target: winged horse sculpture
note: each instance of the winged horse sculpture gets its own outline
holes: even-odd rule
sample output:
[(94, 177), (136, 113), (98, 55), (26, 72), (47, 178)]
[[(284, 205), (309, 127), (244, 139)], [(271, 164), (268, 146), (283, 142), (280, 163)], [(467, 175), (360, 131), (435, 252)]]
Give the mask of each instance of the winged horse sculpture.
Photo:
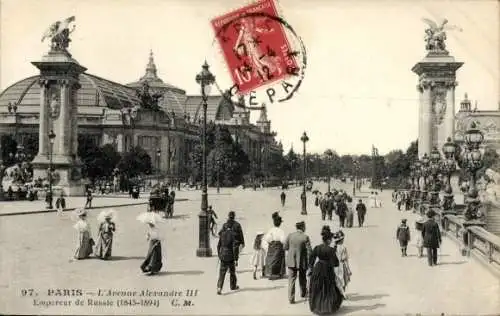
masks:
[(70, 31), (70, 24), (75, 21), (75, 15), (54, 23), (47, 29), (42, 38), (42, 43), (46, 39), (51, 39), (51, 46), (52, 50), (66, 50), (70, 41), (69, 36), (75, 29), (75, 25), (74, 24)]
[(425, 39), (426, 43), (426, 49), (430, 51), (446, 51), (445, 39), (447, 39), (446, 34), (446, 30), (457, 30), (461, 32), (464, 30), (458, 26), (452, 25), (448, 25), (448, 19), (443, 19), (439, 26), (436, 22), (426, 18), (422, 18), (422, 21), (426, 23), (430, 27), (425, 30), (426, 35)]

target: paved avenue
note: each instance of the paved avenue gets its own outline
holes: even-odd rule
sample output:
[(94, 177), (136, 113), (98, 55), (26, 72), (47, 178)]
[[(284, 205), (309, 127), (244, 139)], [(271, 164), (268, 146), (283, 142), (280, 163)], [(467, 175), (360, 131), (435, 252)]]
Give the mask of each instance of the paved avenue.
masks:
[[(199, 199), (177, 203), (174, 218), (161, 225), (165, 238), (163, 246), (166, 271), (152, 277), (143, 275), (139, 268), (147, 249), (145, 238), (146, 228), (134, 219), (146, 206), (131, 206), (118, 209), (117, 231), (113, 247), (113, 261), (103, 261), (94, 259), (72, 262), (68, 260), (74, 251), (76, 235), (68, 213), (58, 219), (55, 213), (0, 217), (0, 313), (75, 314), (123, 314), (232, 315), (236, 314), (257, 315), (310, 315), (307, 302), (299, 300), (294, 306), (287, 303), (287, 281), (253, 280), (249, 262), (254, 235), (259, 230), (265, 231), (271, 227), (271, 213), (280, 209), (284, 220), (283, 227), (286, 232), (292, 232), (297, 221), (304, 220), (314, 245), (320, 242), (321, 219), (319, 210), (309, 196), (309, 216), (300, 216), (299, 188), (288, 190), (287, 206), (281, 210), (278, 190), (250, 191), (223, 189), (221, 195), (210, 194), (209, 202), (218, 213), (220, 226), (231, 209), (236, 211), (238, 219), (243, 226), (247, 245), (243, 252), (238, 269), (238, 282), (241, 289), (235, 292), (228, 291), (228, 279), (222, 296), (216, 296), (217, 258), (196, 258), (195, 253), (197, 247)], [(498, 314), (500, 310), (500, 282), (478, 263), (461, 255), (456, 244), (444, 237), (438, 267), (428, 267), (425, 258), (417, 258), (413, 240), (410, 244), (407, 258), (401, 258), (394, 232), (403, 215), (407, 218), (413, 230), (415, 216), (409, 212), (399, 213), (390, 201), (390, 192), (382, 192), (383, 207), (379, 209), (368, 209), (366, 227), (345, 229), (353, 276), (347, 292), (350, 297), (339, 310), (338, 315), (400, 315), (408, 313), (435, 314)], [(95, 219), (99, 209), (89, 213), (94, 236), (97, 230)], [(67, 296), (56, 295), (57, 289), (69, 291)], [(323, 191), (327, 185), (319, 183), (318, 188)], [(344, 185), (344, 189), (351, 191), (351, 186)], [(215, 251), (215, 238), (211, 244)], [(339, 227), (335, 221), (332, 228)]]

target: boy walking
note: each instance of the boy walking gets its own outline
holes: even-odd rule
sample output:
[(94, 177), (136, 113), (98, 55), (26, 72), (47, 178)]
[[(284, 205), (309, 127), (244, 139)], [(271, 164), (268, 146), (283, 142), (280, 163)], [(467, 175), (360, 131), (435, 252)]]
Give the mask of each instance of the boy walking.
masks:
[(407, 221), (406, 219), (402, 219), (402, 223), (398, 226), (396, 234), (396, 238), (397, 238), (400, 244), (402, 257), (406, 257), (407, 255), (407, 247), (408, 243), (410, 240), (410, 231), (408, 226), (407, 225)]

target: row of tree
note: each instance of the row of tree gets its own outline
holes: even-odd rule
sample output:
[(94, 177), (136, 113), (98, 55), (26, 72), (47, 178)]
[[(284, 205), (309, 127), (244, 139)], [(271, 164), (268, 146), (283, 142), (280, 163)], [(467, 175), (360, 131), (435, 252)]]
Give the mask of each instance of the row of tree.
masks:
[[(239, 142), (234, 141), (227, 127), (210, 123), (207, 128), (207, 172), (209, 185), (234, 186), (250, 181), (258, 181), (272, 178), (279, 181), (303, 179), (304, 156), (298, 154), (291, 148), (286, 155), (275, 152), (268, 154), (263, 168), (262, 161), (251, 161)], [(334, 150), (328, 149), (322, 154), (306, 154), (307, 177), (321, 178), (332, 177), (346, 177), (355, 176), (365, 178), (371, 178), (376, 186), (386, 182), (393, 186), (400, 185), (410, 177), (410, 165), (418, 158), (418, 143), (414, 140), (406, 150), (394, 150), (383, 156), (375, 155), (338, 155)], [(83, 163), (83, 174), (90, 179), (111, 178), (115, 169), (119, 170), (121, 175), (129, 179), (142, 175), (153, 173), (152, 160), (148, 153), (140, 147), (136, 147), (126, 153), (118, 153), (113, 145), (98, 146), (92, 139), (79, 135), (78, 155)], [(186, 172), (190, 179), (195, 182), (201, 181), (202, 173), (202, 147), (200, 142), (189, 155)], [(1, 155), (5, 165), (14, 164), (17, 145), (16, 140), (10, 135), (3, 135), (1, 139)], [(479, 173), (496, 164), (500, 167), (499, 157), (495, 150), (486, 148), (483, 158), (483, 167)], [(29, 159), (35, 156), (38, 151), (38, 140), (34, 137), (25, 137), (23, 143), (25, 156)], [(466, 179), (465, 171), (461, 170), (459, 175)]]

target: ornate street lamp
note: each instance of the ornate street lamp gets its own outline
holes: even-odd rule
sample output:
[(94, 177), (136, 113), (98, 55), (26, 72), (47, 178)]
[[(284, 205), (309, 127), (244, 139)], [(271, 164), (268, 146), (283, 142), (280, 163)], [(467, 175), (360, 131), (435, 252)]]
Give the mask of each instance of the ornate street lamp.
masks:
[(306, 144), (309, 140), (309, 138), (306, 133), (305, 130), (304, 132), (300, 139), (303, 143), (303, 160), (304, 158), (303, 167), (303, 191), (301, 195), (301, 199), (302, 209), (301, 214), (303, 215), (307, 215), (307, 211), (306, 204), (307, 201), (306, 196)]
[(49, 135), (48, 133), (49, 143), (49, 170), (48, 174), (49, 186), (49, 196), (47, 200), (48, 200), (48, 209), (53, 209), (53, 192), (52, 187), (53, 157), (53, 147), (56, 135), (53, 130), (50, 130)]
[(209, 66), (205, 60), (205, 62), (202, 67), (202, 71), (196, 76), (195, 80), (201, 87), (203, 110), (202, 146), (202, 186), (201, 207), (201, 211), (199, 215), (199, 246), (196, 253), (198, 257), (212, 257), (212, 250), (210, 246), (209, 223), (209, 216), (207, 213), (208, 206), (207, 185), (207, 146), (206, 142), (207, 118), (207, 100), (211, 87), (215, 82), (215, 77), (209, 70)]
[(439, 184), (438, 177), (440, 170), (441, 155), (438, 149), (434, 147), (430, 154), (430, 160), (429, 169), (431, 177), (431, 181), (429, 185), (431, 190), (430, 195), (429, 201), (430, 207), (439, 207), (439, 193), (440, 189)]
[(484, 139), (483, 133), (477, 128), (475, 123), (473, 122), (470, 128), (466, 132), (464, 138), (467, 148), (463, 155), (463, 165), (470, 174), (470, 187), (466, 201), (467, 206), (465, 214), (465, 218), (468, 222), (467, 225), (485, 225), (480, 219), (482, 218), (482, 214), (480, 211), (480, 201), (478, 197), (478, 192), (476, 186), (476, 172), (483, 167), (482, 155), (479, 148)]
[(446, 184), (444, 188), (444, 191), (442, 207), (443, 211), (442, 212), (443, 215), (451, 214), (456, 215), (455, 207), (454, 198), (451, 185), (451, 174), (456, 170), (456, 166), (455, 155), (457, 151), (458, 146), (453, 142), (452, 143), (451, 137), (447, 137), (447, 142), (443, 145), (442, 150), (445, 157), (442, 163), (441, 168), (441, 172), (445, 175), (446, 179)]
[(331, 179), (331, 171), (332, 173), (331, 163), (333, 155), (334, 155), (332, 150), (331, 149), (327, 149), (324, 154), (327, 156), (328, 162), (327, 166), (328, 166), (327, 170), (328, 182), (328, 191), (329, 193), (331, 189), (330, 185)]

